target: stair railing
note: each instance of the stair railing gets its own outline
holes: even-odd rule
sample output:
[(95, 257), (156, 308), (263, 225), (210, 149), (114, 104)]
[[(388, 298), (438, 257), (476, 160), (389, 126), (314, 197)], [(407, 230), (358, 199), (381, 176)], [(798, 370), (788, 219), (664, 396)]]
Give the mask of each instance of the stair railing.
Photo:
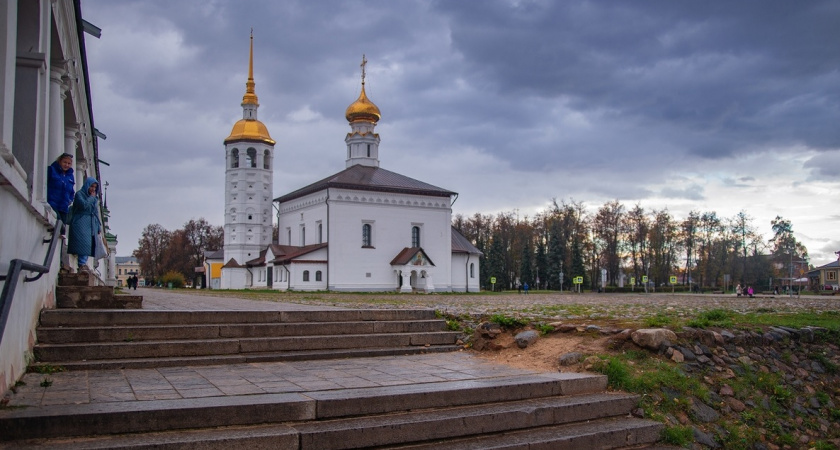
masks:
[(35, 272), (34, 276), (24, 277), (23, 282), (32, 282), (41, 278), (44, 274), (49, 272), (57, 244), (60, 241), (59, 236), (64, 223), (58, 219), (52, 233), (51, 238), (43, 240), (43, 244), (50, 243), (49, 248), (45, 256), (43, 265), (41, 265), (20, 259), (12, 259), (8, 271), (6, 275), (0, 275), (0, 281), (5, 281), (0, 299), (0, 343), (2, 341), (7, 323), (19, 278), (24, 271), (29, 272)]

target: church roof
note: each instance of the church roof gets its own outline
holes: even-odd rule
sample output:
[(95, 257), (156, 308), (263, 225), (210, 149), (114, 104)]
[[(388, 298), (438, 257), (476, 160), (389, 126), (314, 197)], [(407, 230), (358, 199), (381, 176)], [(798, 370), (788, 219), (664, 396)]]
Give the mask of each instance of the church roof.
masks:
[(464, 253), (482, 255), (484, 254), (478, 249), (465, 237), (454, 227), (451, 227), (451, 249), (452, 253)]
[(205, 259), (223, 259), (224, 257), (224, 252), (223, 248), (218, 250), (206, 250), (204, 251), (204, 255)]
[[(269, 246), (275, 257), (271, 262), (275, 264), (285, 264), (291, 262), (293, 259), (323, 248), (327, 247), (327, 243), (313, 244), (301, 247), (296, 246), (273, 244)], [(268, 247), (260, 252), (259, 257), (247, 262), (246, 265), (250, 267), (266, 265), (266, 256)]]
[(242, 268), (246, 266), (241, 265), (233, 258), (231, 258), (228, 262), (223, 265), (223, 268)]
[(285, 202), (316, 192), (330, 188), (337, 188), (381, 192), (386, 192), (443, 197), (449, 197), (457, 193), (422, 182), (378, 167), (366, 166), (358, 164), (307, 186), (275, 199), (279, 202)]
[[(408, 265), (412, 264), (412, 261), (416, 255), (421, 254), (422, 258), (417, 261), (421, 263), (424, 257), (428, 265), (435, 266), (434, 264), (425, 252), (421, 247), (406, 247), (389, 263), (392, 265)], [(425, 265), (423, 264), (415, 264), (418, 265)]]

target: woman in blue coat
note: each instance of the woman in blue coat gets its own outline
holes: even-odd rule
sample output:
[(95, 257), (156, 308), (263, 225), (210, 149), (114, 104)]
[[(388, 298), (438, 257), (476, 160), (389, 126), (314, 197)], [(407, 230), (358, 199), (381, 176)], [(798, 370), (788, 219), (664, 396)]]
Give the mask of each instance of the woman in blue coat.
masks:
[(53, 209), (61, 220), (66, 224), (68, 219), (67, 216), (70, 206), (74, 198), (74, 191), (75, 184), (73, 166), (73, 156), (67, 153), (63, 153), (47, 168), (47, 199), (49, 204)]
[(76, 194), (71, 208), (71, 212), (68, 248), (67, 253), (78, 255), (78, 266), (80, 270), (87, 270), (86, 264), (89, 256), (94, 255), (94, 239), (98, 239), (101, 226), (99, 218), (98, 189), (99, 184), (95, 178), (89, 176), (85, 181), (83, 186)]

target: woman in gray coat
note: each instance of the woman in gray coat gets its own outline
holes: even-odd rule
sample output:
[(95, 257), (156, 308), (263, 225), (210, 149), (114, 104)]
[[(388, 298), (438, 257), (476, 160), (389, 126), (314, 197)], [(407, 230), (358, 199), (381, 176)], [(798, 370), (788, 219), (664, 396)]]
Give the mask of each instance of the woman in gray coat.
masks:
[(76, 192), (72, 206), (70, 211), (68, 253), (78, 255), (78, 270), (87, 270), (86, 264), (89, 256), (94, 255), (94, 239), (98, 239), (101, 226), (99, 218), (98, 183), (94, 177), (88, 177), (80, 190)]

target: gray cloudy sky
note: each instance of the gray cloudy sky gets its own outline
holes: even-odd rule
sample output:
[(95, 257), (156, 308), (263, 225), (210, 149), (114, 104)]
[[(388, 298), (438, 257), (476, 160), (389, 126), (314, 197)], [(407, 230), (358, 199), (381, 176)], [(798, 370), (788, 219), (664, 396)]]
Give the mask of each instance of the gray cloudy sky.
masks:
[(545, 209), (553, 199), (582, 201), (593, 210), (609, 200), (667, 210), (680, 220), (692, 209), (730, 217), (745, 209), (759, 232), (770, 238), (770, 220), (778, 214), (791, 221), (797, 238), (807, 246), (816, 266), (832, 261), (840, 244), (840, 3), (834, 1), (646, 2), (572, 1), (271, 1), (82, 0), (83, 17), (103, 29), (101, 40), (86, 37), (96, 127), (109, 137), (100, 144), (103, 180), (109, 182), (108, 200), (120, 255), (131, 254), (145, 225), (156, 222), (173, 231), (192, 218), (204, 217), (218, 226), (223, 222), (224, 139), (240, 115), (247, 74), (249, 31), (254, 28), (256, 92), (260, 102), (259, 116), (277, 142), (273, 194), (282, 195), (345, 168), (345, 108), (359, 96), (361, 54), (367, 54), (367, 94), (382, 110), (380, 157), (382, 167), (460, 193), (452, 212), (466, 215), (518, 210), (521, 217)]

